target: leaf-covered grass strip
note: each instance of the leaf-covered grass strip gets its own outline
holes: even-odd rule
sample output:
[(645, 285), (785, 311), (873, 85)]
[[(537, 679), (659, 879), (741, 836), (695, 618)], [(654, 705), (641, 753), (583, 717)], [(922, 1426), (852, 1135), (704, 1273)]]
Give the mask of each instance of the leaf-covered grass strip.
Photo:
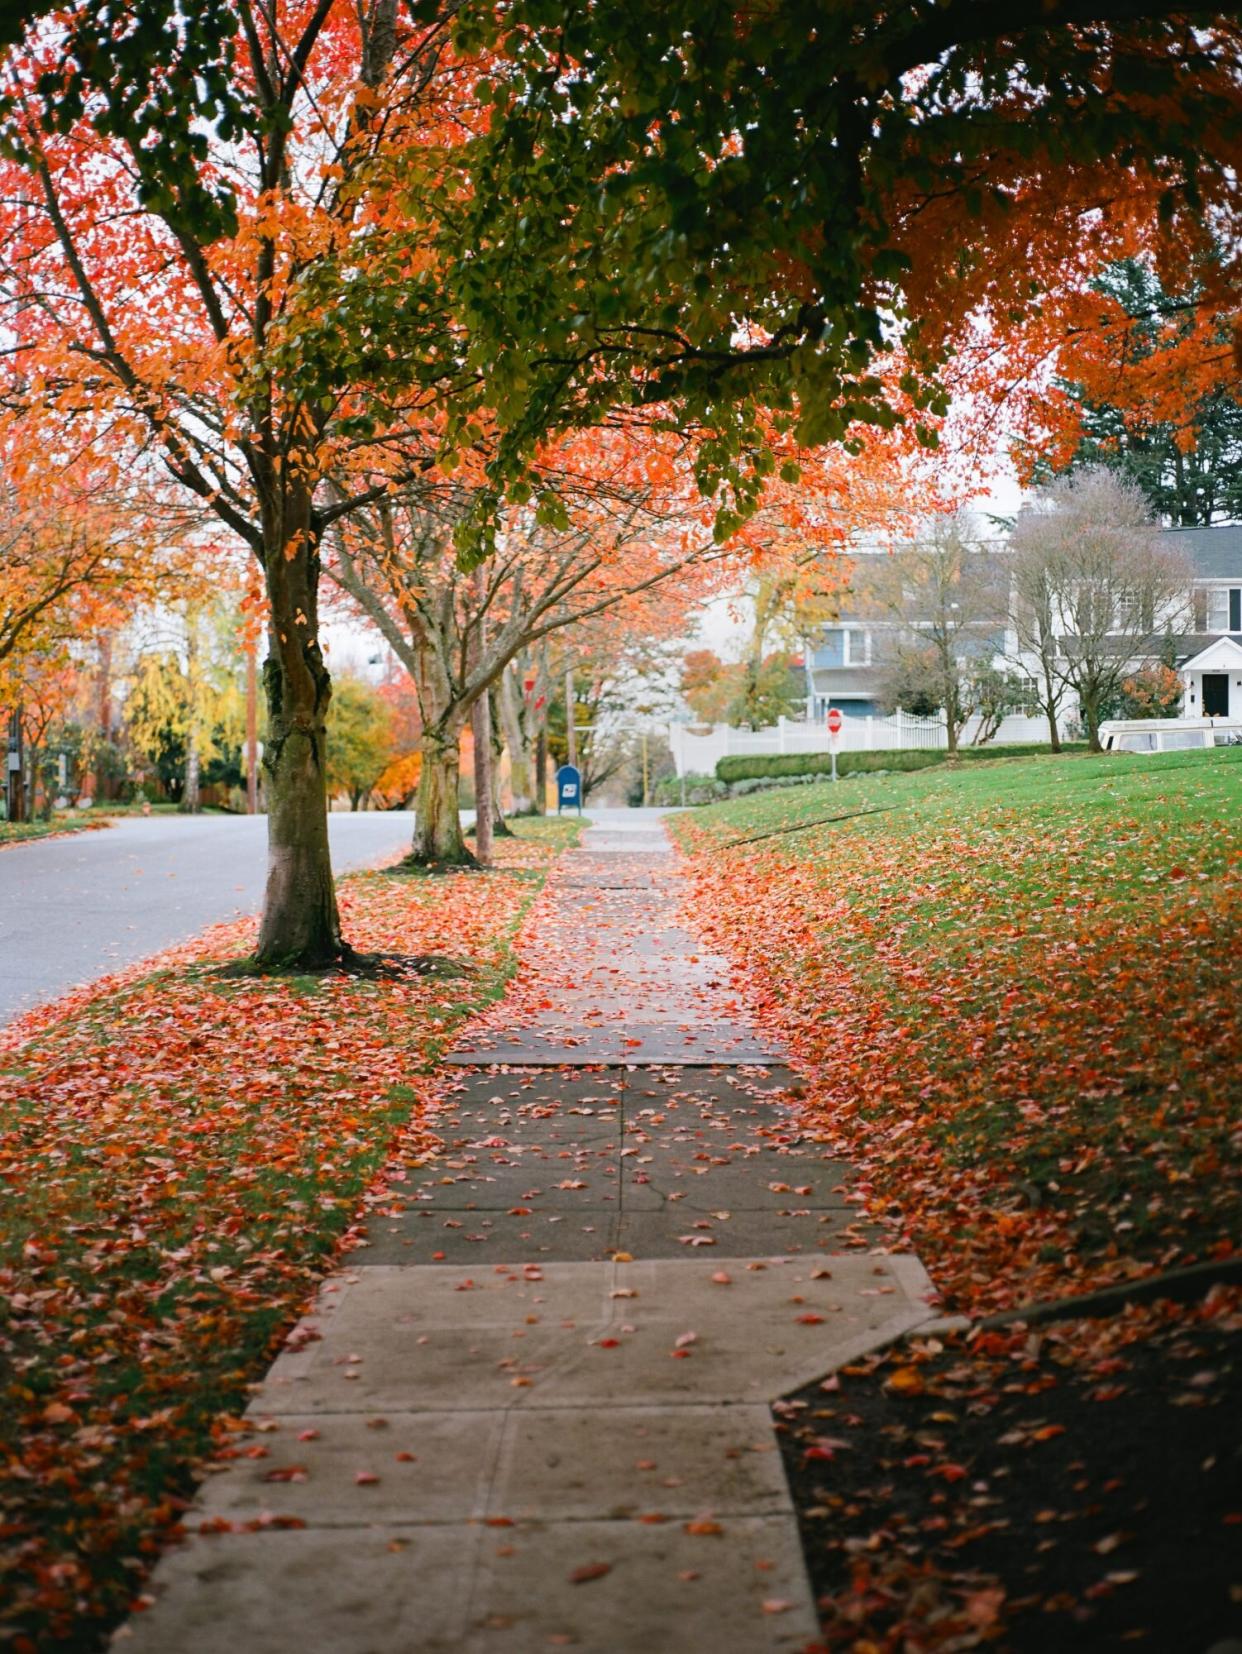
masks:
[(369, 1188), (394, 1157), (406, 1163), (435, 1151), (433, 1061), (468, 1015), (501, 994), (515, 963), (513, 938), (557, 848), (572, 840), (578, 824), (529, 822), (498, 845), (495, 871), (406, 881), (363, 873), (341, 883), (344, 930), (360, 951), (469, 961), (468, 973), (286, 979), (223, 978), (218, 966), (250, 943), (252, 922), (226, 926), (125, 980), (74, 995), (5, 1034), (0, 1096), (0, 1644), (18, 1653), (95, 1647), (129, 1602), (191, 1491), (196, 1467), (222, 1437), (318, 1278), (351, 1239)]

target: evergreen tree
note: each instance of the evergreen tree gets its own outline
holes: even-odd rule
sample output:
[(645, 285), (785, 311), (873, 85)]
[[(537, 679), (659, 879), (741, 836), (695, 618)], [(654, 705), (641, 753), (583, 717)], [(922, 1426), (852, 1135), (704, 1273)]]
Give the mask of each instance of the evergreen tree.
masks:
[[(1091, 396), (1082, 384), (1062, 379), (1060, 386), (1079, 410), (1082, 436), (1068, 468), (1072, 472), (1106, 466), (1139, 489), (1154, 513), (1173, 527), (1197, 527), (1242, 516), (1242, 403), (1224, 388), (1217, 388), (1188, 404), (1181, 421), (1163, 421), (1145, 417), (1119, 396), (1115, 402)], [(1180, 319), (1189, 327), (1195, 294), (1168, 294), (1151, 268), (1136, 259), (1113, 264), (1093, 285), (1121, 306), (1135, 324), (1116, 339), (1116, 373), (1119, 383), (1135, 363), (1173, 346), (1181, 331)], [(1052, 470), (1045, 460), (1035, 468), (1035, 481), (1050, 481)], [(1228, 348), (1229, 326), (1221, 319), (1221, 348)]]

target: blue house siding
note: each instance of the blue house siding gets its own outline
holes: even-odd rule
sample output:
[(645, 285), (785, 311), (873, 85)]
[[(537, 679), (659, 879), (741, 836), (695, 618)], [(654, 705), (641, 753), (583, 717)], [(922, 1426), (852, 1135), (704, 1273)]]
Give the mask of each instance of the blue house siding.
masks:
[(812, 723), (822, 723), (829, 706), (836, 708), (847, 718), (879, 717), (884, 715), (877, 701), (869, 695), (862, 695), (856, 698), (851, 697), (849, 692), (836, 692), (829, 695), (814, 690), (809, 710)]
[(811, 664), (813, 668), (838, 668), (845, 665), (845, 653), (844, 632), (839, 629), (828, 629), (822, 634), (821, 638), (811, 652)]

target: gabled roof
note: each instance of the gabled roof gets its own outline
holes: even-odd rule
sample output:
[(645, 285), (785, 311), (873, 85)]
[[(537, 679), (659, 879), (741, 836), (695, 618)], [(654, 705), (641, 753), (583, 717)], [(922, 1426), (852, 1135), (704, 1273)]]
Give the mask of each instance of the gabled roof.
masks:
[(1203, 580), (1235, 579), (1242, 583), (1242, 524), (1221, 524), (1207, 527), (1165, 530), (1167, 537), (1188, 556), (1194, 566), (1196, 578)]
[(1242, 644), (1228, 636), (1220, 636), (1209, 643), (1196, 654), (1184, 661), (1181, 666), (1180, 671), (1229, 671), (1242, 670)]

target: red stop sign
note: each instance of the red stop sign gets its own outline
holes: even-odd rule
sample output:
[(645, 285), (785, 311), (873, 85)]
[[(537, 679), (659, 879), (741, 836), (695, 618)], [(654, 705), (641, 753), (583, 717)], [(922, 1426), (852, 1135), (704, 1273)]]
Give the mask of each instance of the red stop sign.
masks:
[(839, 709), (831, 708), (827, 714), (827, 727), (830, 733), (835, 735), (840, 732), (843, 722), (843, 715)]

